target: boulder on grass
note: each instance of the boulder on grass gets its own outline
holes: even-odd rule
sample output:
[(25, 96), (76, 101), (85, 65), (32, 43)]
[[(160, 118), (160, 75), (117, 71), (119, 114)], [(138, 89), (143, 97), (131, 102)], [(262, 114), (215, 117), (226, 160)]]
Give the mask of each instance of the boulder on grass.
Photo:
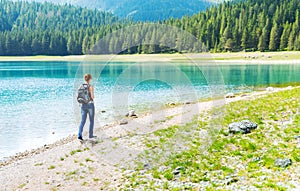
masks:
[(228, 129), (229, 127), (229, 133), (236, 134), (236, 133), (240, 133), (244, 134), (251, 133), (251, 130), (253, 130), (257, 128), (257, 124), (248, 120), (244, 120), (240, 122), (236, 122), (229, 124)]
[(250, 133), (250, 129), (246, 127), (243, 123), (239, 122), (235, 122), (230, 124), (229, 125), (229, 132), (233, 134), (240, 133), (245, 134)]
[(285, 168), (291, 165), (292, 165), (292, 160), (290, 159), (276, 159), (275, 162), (275, 166), (283, 168)]
[(244, 120), (240, 122), (243, 123), (245, 126), (251, 130), (253, 130), (257, 128), (258, 127), (256, 123), (252, 122), (249, 120)]

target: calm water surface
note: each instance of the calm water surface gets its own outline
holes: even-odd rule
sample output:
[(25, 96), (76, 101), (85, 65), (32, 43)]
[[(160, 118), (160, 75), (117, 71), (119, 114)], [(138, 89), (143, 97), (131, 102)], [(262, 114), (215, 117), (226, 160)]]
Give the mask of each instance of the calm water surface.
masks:
[[(220, 85), (228, 92), (251, 91), (258, 86), (280, 85), (289, 83), (300, 82), (300, 64), (278, 65), (232, 65), (206, 66), (203, 73), (204, 68), (189, 64), (174, 64), (150, 63), (146, 64), (124, 63), (89, 63), (82, 66), (80, 62), (0, 62), (0, 160), (15, 153), (35, 148), (50, 143), (77, 132), (79, 107), (74, 100), (73, 95), (76, 89), (81, 82), (81, 74), (87, 72), (92, 73), (94, 77), (93, 84), (96, 90), (96, 125), (102, 125), (115, 120), (129, 109), (142, 110), (150, 110), (171, 101), (178, 102), (203, 98), (211, 97), (210, 90), (214, 84)], [(214, 76), (222, 74), (222, 83), (219, 79), (214, 83)], [(104, 109), (107, 113), (100, 113)], [(219, 92), (222, 94), (227, 92)]]

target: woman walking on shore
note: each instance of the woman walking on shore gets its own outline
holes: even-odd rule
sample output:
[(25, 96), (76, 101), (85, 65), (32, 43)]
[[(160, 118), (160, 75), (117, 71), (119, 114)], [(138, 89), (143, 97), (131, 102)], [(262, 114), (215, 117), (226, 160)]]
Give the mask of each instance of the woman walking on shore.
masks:
[(77, 97), (78, 102), (82, 104), (81, 107), (81, 118), (82, 116), (81, 122), (79, 126), (78, 138), (80, 141), (84, 141), (83, 140), (82, 134), (85, 123), (86, 123), (87, 115), (89, 115), (90, 124), (89, 129), (89, 138), (95, 138), (97, 137), (93, 135), (94, 123), (95, 110), (94, 101), (94, 87), (91, 85), (90, 84), (92, 80), (92, 75), (90, 74), (85, 74), (84, 77), (85, 83), (81, 85), (81, 86), (78, 91), (78, 99)]

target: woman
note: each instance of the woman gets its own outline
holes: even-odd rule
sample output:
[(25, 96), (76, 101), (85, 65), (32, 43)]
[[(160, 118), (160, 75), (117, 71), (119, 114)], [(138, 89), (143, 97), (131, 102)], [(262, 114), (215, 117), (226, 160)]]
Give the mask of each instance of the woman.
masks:
[(95, 138), (97, 137), (93, 135), (94, 123), (95, 108), (94, 105), (94, 87), (90, 85), (92, 78), (91, 74), (85, 74), (84, 76), (85, 84), (87, 84), (90, 98), (90, 100), (88, 103), (84, 104), (82, 104), (81, 109), (81, 113), (82, 119), (79, 128), (78, 139), (81, 141), (83, 141), (82, 134), (85, 123), (86, 122), (87, 114), (89, 115), (90, 124), (89, 129), (89, 138)]

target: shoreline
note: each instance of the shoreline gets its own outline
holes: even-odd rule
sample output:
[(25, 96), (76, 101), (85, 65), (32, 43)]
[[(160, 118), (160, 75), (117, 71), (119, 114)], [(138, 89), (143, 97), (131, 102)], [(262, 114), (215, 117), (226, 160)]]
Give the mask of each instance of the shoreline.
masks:
[[(24, 159), (35, 156), (48, 151), (58, 146), (64, 145), (70, 143), (74, 141), (78, 141), (75, 133), (49, 144), (46, 144), (43, 146), (29, 150), (25, 150), (24, 152), (19, 152), (11, 156), (5, 157), (4, 158), (0, 160), (0, 168), (8, 165), (18, 161)], [(234, 98), (229, 99), (225, 98), (221, 98), (211, 99), (208, 101), (199, 101), (195, 103), (187, 103), (189, 104), (183, 103), (177, 104), (173, 106), (169, 106), (165, 108), (158, 109), (157, 111), (151, 111), (154, 112), (164, 112), (171, 109), (178, 108), (179, 108), (185, 105), (194, 105), (204, 103), (213, 102), (217, 102), (223, 100), (228, 100), (231, 102), (237, 101), (246, 97), (249, 97), (261, 95), (266, 95), (273, 92), (284, 91), (288, 90), (292, 88), (299, 88), (299, 86), (287, 86), (283, 87), (274, 87), (274, 90), (270, 92), (265, 90), (256, 90), (252, 92), (248, 93), (244, 93), (236, 94)], [(96, 127), (95, 130), (110, 128), (120, 126), (117, 121), (107, 124), (102, 127)], [(142, 119), (148, 115), (149, 115), (149, 112), (145, 113), (140, 113), (138, 119)], [(129, 122), (131, 122), (135, 120), (135, 118), (127, 118)]]
[(291, 52), (248, 52), (226, 53), (203, 53), (191, 54), (193, 53), (185, 54), (145, 54), (123, 55), (80, 55), (58, 56), (0, 56), (0, 62), (25, 61), (43, 61), (47, 62), (54, 61), (60, 62), (58, 61), (81, 62), (90, 61), (129, 62), (176, 62), (188, 61), (190, 60), (201, 64), (202, 63), (214, 62), (220, 64), (294, 64), (300, 64), (300, 52)]
[[(101, 139), (100, 143), (90, 143), (80, 144), (74, 136), (70, 136), (55, 143), (26, 153), (19, 157), (17, 156), (11, 157), (11, 161), (5, 163), (0, 163), (0, 181), (4, 183), (3, 187), (8, 190), (19, 189), (24, 190), (28, 189), (31, 190), (38, 186), (40, 190), (50, 190), (54, 187), (58, 187), (63, 190), (66, 189), (76, 189), (83, 185), (93, 188), (96, 186), (103, 186), (110, 182), (109, 186), (119, 186), (118, 179), (122, 177), (122, 170), (127, 168), (121, 165), (126, 162), (132, 162), (142, 152), (147, 148), (140, 147), (140, 136), (150, 134), (158, 130), (165, 129), (172, 126), (185, 124), (192, 120), (195, 115), (204, 114), (211, 109), (215, 107), (221, 107), (232, 102), (256, 99), (280, 91), (287, 91), (294, 88), (299, 88), (299, 86), (294, 87), (277, 88), (273, 91), (257, 91), (243, 95), (238, 95), (234, 98), (224, 98), (216, 100), (186, 104), (181, 105), (168, 108), (153, 113), (142, 115), (135, 119), (129, 119), (127, 125), (123, 125), (116, 124), (95, 128), (96, 136), (101, 132), (101, 136), (97, 136)], [(84, 177), (93, 182), (87, 185), (79, 180), (73, 180), (68, 178)], [(14, 177), (10, 175), (18, 170)], [(91, 172), (87, 175), (83, 173), (87, 171)], [(128, 148), (135, 149), (132, 153)], [(101, 169), (98, 174), (96, 169)]]

